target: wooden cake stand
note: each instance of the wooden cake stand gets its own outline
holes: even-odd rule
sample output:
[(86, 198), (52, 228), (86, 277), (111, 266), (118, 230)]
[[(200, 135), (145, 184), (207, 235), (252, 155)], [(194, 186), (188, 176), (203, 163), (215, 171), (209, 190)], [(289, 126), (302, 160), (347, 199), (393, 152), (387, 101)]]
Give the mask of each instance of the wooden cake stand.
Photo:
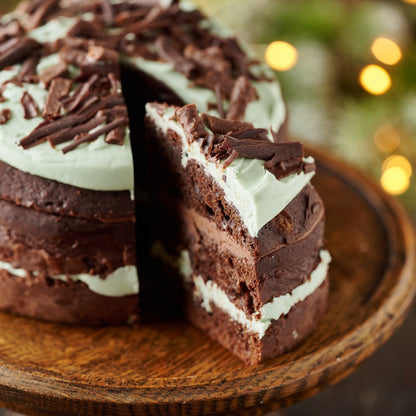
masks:
[(414, 277), (414, 232), (405, 214), (395, 201), (353, 168), (320, 152), (312, 151), (318, 162), (319, 172), (314, 182), (326, 204), (328, 247), (333, 257), (330, 273), (331, 285), (328, 311), (316, 331), (294, 351), (260, 365), (247, 367), (212, 340), (185, 322), (144, 324), (137, 328), (118, 327), (95, 329), (44, 323), (0, 313), (0, 405), (30, 415), (195, 415), (242, 412), (253, 414), (289, 405), (312, 395), (347, 376), (385, 341), (401, 323), (416, 291), (416, 281)]

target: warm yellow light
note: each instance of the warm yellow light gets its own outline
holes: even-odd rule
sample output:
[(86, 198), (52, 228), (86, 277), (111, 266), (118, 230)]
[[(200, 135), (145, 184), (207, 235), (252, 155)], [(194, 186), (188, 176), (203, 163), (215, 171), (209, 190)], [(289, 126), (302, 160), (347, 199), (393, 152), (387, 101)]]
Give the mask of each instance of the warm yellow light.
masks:
[(284, 71), (290, 70), (292, 68), (296, 65), (298, 57), (298, 53), (295, 47), (289, 43), (282, 41), (275, 41), (268, 45), (265, 54), (265, 58), (268, 65), (275, 70)]
[(385, 191), (393, 195), (398, 195), (403, 193), (409, 188), (410, 184), (410, 178), (402, 167), (391, 167), (386, 170), (383, 173), (380, 181), (382, 186)]
[(371, 94), (378, 95), (385, 94), (391, 86), (391, 79), (389, 73), (381, 67), (377, 65), (367, 65), (361, 72), (359, 77), (362, 87)]
[(392, 126), (387, 124), (382, 126), (377, 129), (374, 135), (374, 142), (377, 148), (381, 151), (387, 153), (392, 152), (397, 149), (400, 143), (400, 135), (396, 128)]
[(416, 0), (402, 0), (405, 2), (411, 4), (416, 4)]
[(412, 168), (411, 164), (406, 157), (398, 155), (393, 155), (389, 157), (383, 162), (382, 168), (383, 172), (384, 172), (392, 168), (394, 168), (398, 167), (410, 178), (412, 174)]
[(380, 61), (385, 64), (394, 65), (398, 63), (402, 57), (402, 53), (400, 48), (395, 42), (390, 39), (383, 37), (377, 37), (374, 41), (371, 47), (371, 50), (374, 56)]

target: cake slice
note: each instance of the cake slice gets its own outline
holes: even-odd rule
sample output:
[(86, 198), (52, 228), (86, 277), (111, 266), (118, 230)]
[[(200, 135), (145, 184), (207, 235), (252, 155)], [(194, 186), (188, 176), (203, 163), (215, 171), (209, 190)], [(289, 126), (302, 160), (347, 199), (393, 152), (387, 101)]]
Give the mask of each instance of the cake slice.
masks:
[(315, 167), (312, 158), (304, 158), (302, 144), (293, 142), (271, 142), (267, 130), (254, 128), (251, 123), (218, 118), (204, 114), (200, 115), (194, 105), (176, 107), (156, 103), (147, 105), (146, 123), (150, 157), (150, 180), (154, 204), (154, 218), (153, 255), (159, 264), (164, 263), (165, 270), (159, 273), (172, 279), (179, 275), (185, 292), (187, 316), (192, 322), (246, 362), (257, 363), (291, 349), (312, 331), (325, 310), (328, 291), (327, 273), (330, 256), (324, 249), (324, 208), (321, 200), (310, 183)]

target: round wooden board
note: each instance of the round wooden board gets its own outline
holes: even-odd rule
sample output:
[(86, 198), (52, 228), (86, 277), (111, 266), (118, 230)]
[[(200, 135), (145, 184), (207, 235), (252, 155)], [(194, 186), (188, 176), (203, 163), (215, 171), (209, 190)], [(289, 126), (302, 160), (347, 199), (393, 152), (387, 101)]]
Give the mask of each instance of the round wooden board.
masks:
[(284, 406), (310, 396), (347, 375), (389, 337), (402, 321), (416, 290), (414, 275), (414, 235), (412, 227), (400, 206), (356, 170), (320, 152), (312, 151), (318, 162), (319, 173), (314, 181), (326, 204), (328, 247), (334, 259), (330, 270), (331, 287), (328, 311), (316, 331), (294, 351), (260, 365), (247, 367), (221, 347), (185, 322), (173, 324), (149, 323), (136, 328), (123, 327), (92, 329), (44, 323), (0, 313), (0, 405), (30, 415), (163, 415), (232, 413), (246, 409), (250, 414)]

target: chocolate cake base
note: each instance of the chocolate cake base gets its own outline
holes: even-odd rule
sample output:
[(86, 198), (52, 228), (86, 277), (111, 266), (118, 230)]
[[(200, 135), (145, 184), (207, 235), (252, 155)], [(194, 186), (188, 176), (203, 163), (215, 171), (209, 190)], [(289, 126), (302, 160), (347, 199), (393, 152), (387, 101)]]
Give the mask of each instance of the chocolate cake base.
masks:
[(223, 311), (211, 303), (212, 313), (207, 312), (196, 299), (187, 305), (187, 316), (192, 323), (246, 363), (252, 365), (282, 354), (292, 349), (313, 332), (324, 313), (327, 307), (327, 301), (329, 290), (329, 281), (328, 276), (320, 287), (303, 301), (298, 303), (290, 309), (289, 313), (272, 322), (263, 338), (259, 338), (258, 334), (249, 332), (240, 324), (234, 321)]
[(93, 326), (105, 325), (132, 324), (138, 319), (138, 300), (137, 295), (118, 297), (101, 296), (93, 292), (82, 282), (63, 282), (41, 277), (33, 278), (25, 278), (13, 276), (4, 270), (0, 270), (0, 309), (19, 315), (43, 320), (51, 322), (58, 322), (72, 324), (81, 324)]

